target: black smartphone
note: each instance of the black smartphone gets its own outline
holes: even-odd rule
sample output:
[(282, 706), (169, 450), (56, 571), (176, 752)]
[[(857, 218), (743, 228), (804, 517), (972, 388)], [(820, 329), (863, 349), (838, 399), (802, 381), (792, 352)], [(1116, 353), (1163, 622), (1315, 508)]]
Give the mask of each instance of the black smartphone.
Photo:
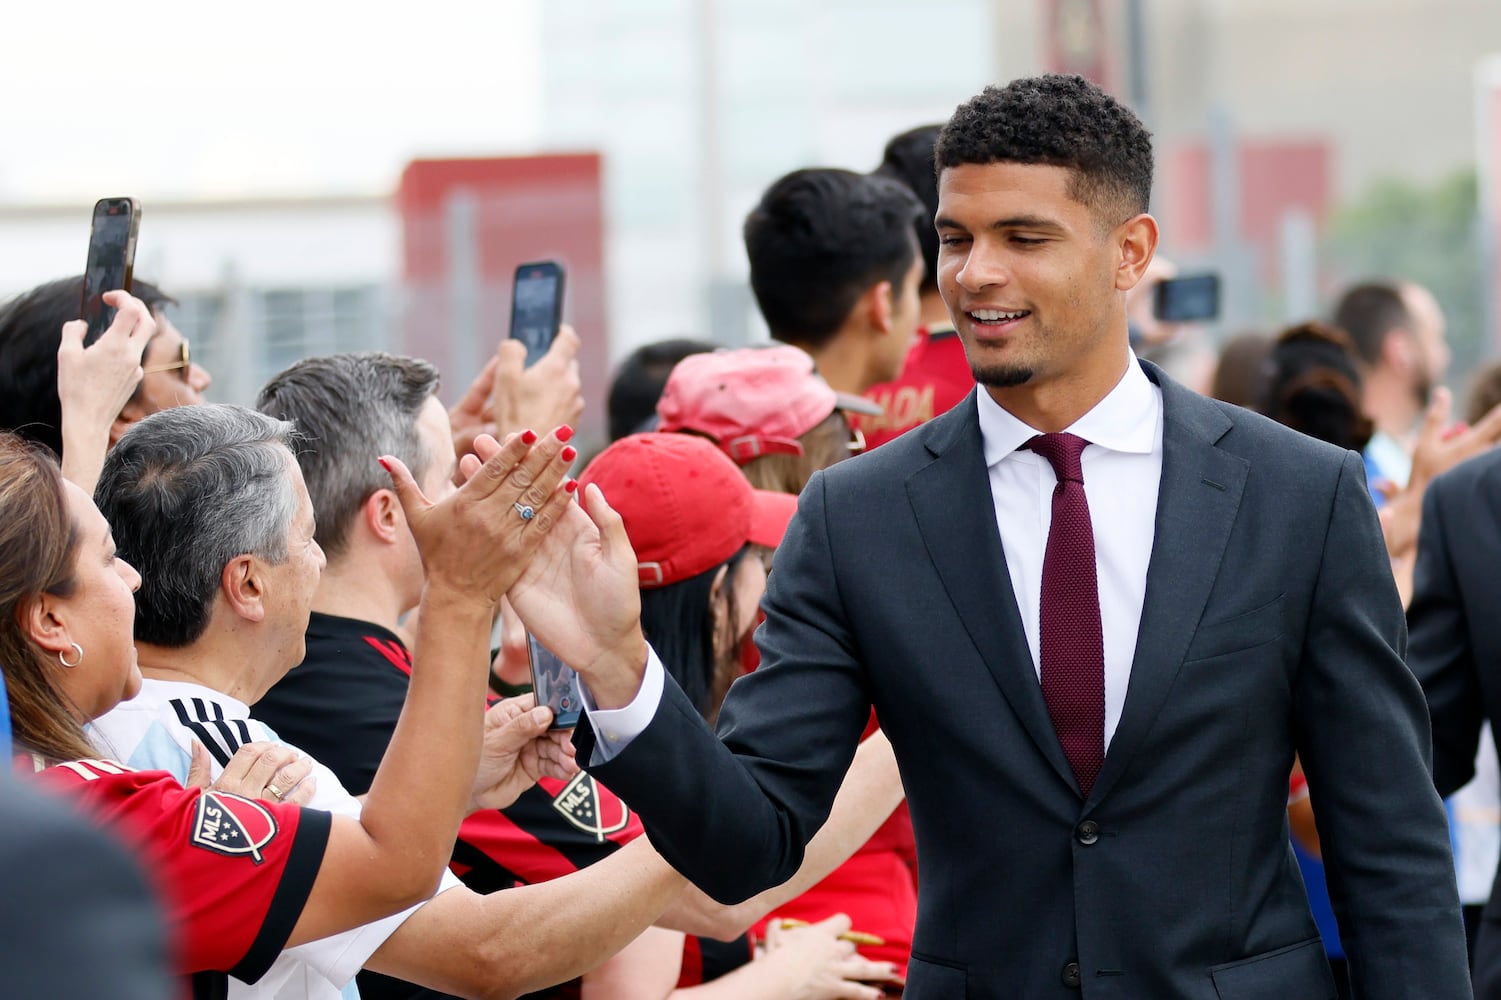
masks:
[(510, 336), (523, 342), (527, 350), (526, 366), (530, 366), (546, 354), (558, 332), (562, 319), (564, 295), (564, 269), (560, 262), (550, 260), (523, 264), (517, 268), (514, 277)]
[(1191, 322), (1212, 320), (1219, 315), (1220, 282), (1218, 273), (1205, 273), (1165, 279), (1158, 283), (1154, 293), (1154, 316), (1162, 322)]
[(576, 728), (583, 706), (577, 673), (528, 633), (528, 649), (533, 687), (537, 705), (552, 708), (553, 720), (550, 728), (556, 730), (570, 730)]
[(140, 205), (134, 197), (103, 198), (94, 205), (79, 314), (88, 324), (84, 343), (92, 343), (113, 321), (116, 310), (103, 302), (103, 293), (115, 290), (131, 291), (133, 266), (140, 216)]

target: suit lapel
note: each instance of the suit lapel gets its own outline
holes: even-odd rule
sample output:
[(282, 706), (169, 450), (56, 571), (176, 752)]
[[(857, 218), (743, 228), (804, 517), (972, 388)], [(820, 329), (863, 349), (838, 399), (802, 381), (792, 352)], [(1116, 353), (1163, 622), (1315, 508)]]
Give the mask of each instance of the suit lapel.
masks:
[(974, 645), (1026, 732), (1062, 779), (1077, 793), (1077, 785), (1047, 712), (1018, 611), (998, 530), (978, 419), (974, 392), (966, 401), (930, 424), (926, 445), (935, 459), (909, 476), (906, 486), (921, 537), (947, 594)]
[(1248, 469), (1246, 461), (1214, 446), (1232, 425), (1228, 417), (1214, 404), (1171, 381), (1152, 365), (1143, 364), (1149, 376), (1161, 387), (1164, 407), (1164, 453), (1154, 537), (1135, 652), (1123, 712), (1089, 800), (1091, 804), (1103, 800), (1141, 746), (1176, 677), (1219, 570), (1241, 500)]

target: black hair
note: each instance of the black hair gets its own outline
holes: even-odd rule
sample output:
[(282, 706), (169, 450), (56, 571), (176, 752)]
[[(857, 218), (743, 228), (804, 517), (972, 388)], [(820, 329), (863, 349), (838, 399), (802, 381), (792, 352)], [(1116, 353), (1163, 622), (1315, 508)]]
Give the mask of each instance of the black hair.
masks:
[(695, 354), (712, 352), (720, 346), (708, 341), (686, 338), (675, 338), (648, 344), (638, 348), (621, 361), (610, 384), (607, 402), (609, 440), (613, 442), (631, 434), (655, 429), (656, 407), (672, 370), (683, 358)]
[[(79, 318), (84, 276), (80, 275), (40, 285), (0, 306), (0, 428), (13, 430), (61, 455), (61, 406), (57, 391), (57, 356), (63, 324)], [(136, 279), (131, 292), (154, 313), (175, 301), (153, 285)]]
[(816, 350), (835, 337), (861, 295), (878, 282), (887, 281), (899, 288), (917, 253), (912, 230), (922, 211), (921, 202), (903, 185), (887, 178), (838, 169), (820, 168), (794, 171), (773, 183), (746, 219), (743, 232), (750, 268), (750, 284), (773, 339)]
[(934, 221), (938, 208), (937, 175), (934, 162), (934, 152), (941, 125), (934, 124), (917, 127), (893, 137), (886, 145), (881, 163), (874, 172), (903, 184), (913, 192), (922, 204), (925, 213), (917, 218), (914, 229), (925, 266), (922, 291), (937, 291), (938, 236)]
[(1015, 80), (1004, 87), (990, 86), (957, 109), (939, 134), (935, 150), (936, 169), (1003, 162), (1052, 165), (1071, 169), (1074, 173), (1070, 196), (1094, 210), (1101, 221), (1113, 226), (1129, 217), (1148, 211), (1153, 177), (1152, 136), (1135, 114), (1095, 84), (1079, 76), (1051, 74)]
[(643, 631), (666, 670), (676, 681), (701, 715), (710, 722), (714, 720), (733, 676), (724, 657), (716, 658), (714, 650), (714, 616), (710, 601), (714, 578), (722, 568), (726, 568), (723, 586), (727, 597), (727, 621), (739, 621), (733, 583), (738, 565), (752, 551), (747, 544), (725, 562), (693, 577), (659, 588), (646, 588), (641, 591), (641, 619)]
[(1413, 320), (1397, 285), (1389, 282), (1368, 282), (1349, 288), (1338, 302), (1333, 317), (1333, 324), (1347, 333), (1359, 357), (1368, 365), (1373, 365), (1379, 360), (1382, 347), (1389, 333), (1397, 329), (1411, 329)]
[(1374, 428), (1361, 407), (1361, 377), (1352, 343), (1343, 331), (1310, 321), (1288, 329), (1277, 338), (1268, 361), (1268, 375), (1263, 412), (1276, 421), (1308, 435), (1346, 449), (1359, 451), (1365, 447)]

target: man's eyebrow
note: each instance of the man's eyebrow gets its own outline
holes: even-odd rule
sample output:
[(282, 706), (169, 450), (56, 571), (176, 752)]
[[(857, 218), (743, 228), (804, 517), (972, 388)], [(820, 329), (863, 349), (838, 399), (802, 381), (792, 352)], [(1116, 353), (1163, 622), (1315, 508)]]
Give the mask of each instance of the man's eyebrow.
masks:
[[(1016, 229), (1040, 229), (1061, 232), (1064, 228), (1060, 223), (1045, 217), (1034, 215), (1020, 215), (997, 220), (984, 227), (993, 230)], [(963, 230), (966, 226), (946, 216), (938, 216), (935, 220), (935, 229), (949, 228)]]

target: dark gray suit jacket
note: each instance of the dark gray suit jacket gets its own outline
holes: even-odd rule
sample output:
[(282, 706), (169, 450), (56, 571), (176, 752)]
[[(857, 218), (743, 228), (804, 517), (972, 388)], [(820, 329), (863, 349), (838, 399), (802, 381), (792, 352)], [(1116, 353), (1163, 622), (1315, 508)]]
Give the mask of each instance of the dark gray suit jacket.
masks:
[[(1048, 717), (1009, 581), (990, 491), (974, 399), (869, 455), (834, 467), (810, 482), (770, 577), (760, 670), (733, 686), (715, 740), (672, 683), (650, 727), (608, 764), (589, 768), (640, 813), (653, 842), (673, 864), (716, 898), (737, 900), (789, 877), (828, 810), (873, 704), (896, 750), (916, 832), (921, 886), (908, 999), (972, 997), (1211, 998), (1242, 1000), (1334, 997), (1334, 989), (1289, 844), (1284, 810), (1294, 753), (1300, 755), (1317, 803), (1332, 896), (1363, 997), (1468, 998), (1465, 950), (1445, 819), (1428, 770), (1429, 740), (1423, 694), (1403, 663), (1404, 620), (1358, 457), (1192, 393), (1145, 364), (1164, 394), (1164, 464), (1145, 601), (1124, 711), (1090, 798), (1082, 800)], [(593, 739), (583, 727), (579, 759), (590, 760)]]
[[(1501, 730), (1501, 450), (1494, 450), (1464, 463), (1436, 479), (1425, 493), (1409, 623), (1411, 631), (1409, 663), (1425, 690), (1432, 718), (1434, 779), (1440, 794), (1449, 795), (1470, 780), (1483, 721), (1488, 718)], [(1501, 893), (1494, 885), (1478, 936), (1474, 958), (1476, 998), (1501, 998)]]

